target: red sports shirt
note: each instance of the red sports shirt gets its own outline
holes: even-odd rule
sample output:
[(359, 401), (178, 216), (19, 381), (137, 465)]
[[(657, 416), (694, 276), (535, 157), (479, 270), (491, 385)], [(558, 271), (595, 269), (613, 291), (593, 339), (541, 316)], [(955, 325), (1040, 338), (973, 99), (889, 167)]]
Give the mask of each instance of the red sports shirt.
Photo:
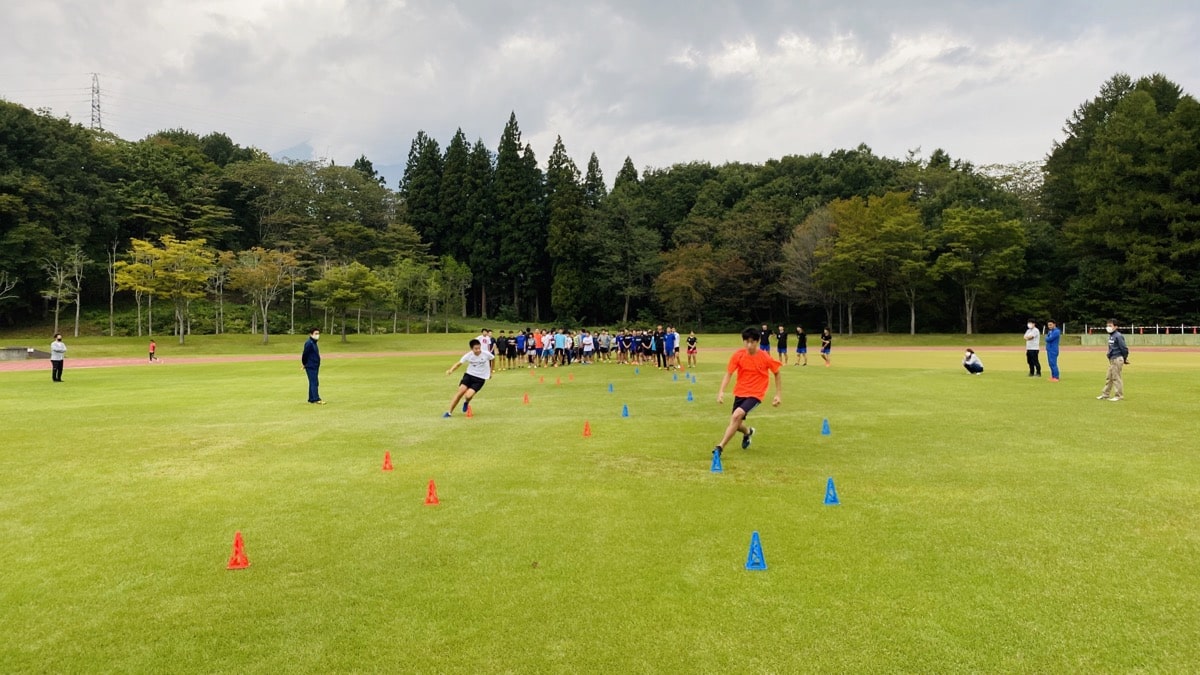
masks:
[(781, 367), (781, 363), (770, 356), (766, 351), (759, 349), (752, 356), (744, 349), (740, 349), (731, 356), (727, 366), (727, 373), (736, 373), (736, 381), (733, 393), (735, 397), (751, 397), (764, 400), (768, 391), (770, 382), (770, 374), (777, 373)]

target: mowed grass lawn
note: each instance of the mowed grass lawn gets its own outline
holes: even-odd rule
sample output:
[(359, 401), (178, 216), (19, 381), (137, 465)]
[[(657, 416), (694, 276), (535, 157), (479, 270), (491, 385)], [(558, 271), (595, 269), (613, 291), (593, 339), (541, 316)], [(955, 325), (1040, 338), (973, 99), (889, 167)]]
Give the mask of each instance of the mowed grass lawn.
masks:
[[(460, 376), (443, 375), (453, 357), (409, 356), (327, 359), (321, 372), (325, 407), (308, 406), (298, 361), (255, 362), (67, 369), (61, 385), (42, 372), (0, 372), (0, 672), (552, 672), (1191, 671), (1200, 663), (1200, 462), (1197, 455), (1200, 353), (1134, 351), (1123, 402), (1096, 401), (1106, 363), (1099, 350), (1068, 350), (1060, 384), (1025, 377), (1022, 351), (982, 350), (986, 374), (966, 376), (957, 350), (835, 350), (835, 367), (786, 367), (783, 407), (755, 410), (753, 447), (726, 449), (723, 474), (710, 473), (711, 451), (729, 416), (714, 396), (728, 352), (703, 351), (696, 384), (652, 369), (599, 365), (497, 373), (474, 404), (474, 418), (439, 419)], [(226, 571), (235, 530), (244, 534), (250, 568)], [(760, 534), (768, 570), (744, 570), (753, 531)], [(823, 505), (828, 477), (834, 477), (841, 505)], [(436, 481), (440, 505), (423, 505), (429, 479)], [(449, 336), (440, 348), (459, 351), (465, 336)], [(706, 347), (739, 341), (708, 336)], [(396, 470), (380, 471), (387, 450)]]

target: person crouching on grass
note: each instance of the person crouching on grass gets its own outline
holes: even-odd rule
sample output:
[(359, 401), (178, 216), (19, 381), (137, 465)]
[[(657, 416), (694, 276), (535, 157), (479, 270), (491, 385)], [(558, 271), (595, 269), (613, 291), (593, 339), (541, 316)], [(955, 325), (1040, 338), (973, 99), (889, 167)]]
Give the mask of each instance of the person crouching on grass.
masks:
[(492, 366), (491, 361), (496, 357), (491, 353), (483, 350), (479, 339), (471, 339), (469, 343), (471, 351), (467, 352), (459, 361), (446, 371), (447, 376), (451, 374), (463, 363), (467, 363), (467, 370), (461, 380), (458, 388), (450, 403), (448, 411), (444, 413), (443, 418), (448, 418), (452, 416), (451, 412), (462, 399), (462, 411), (466, 414), (472, 399), (485, 384), (491, 375)]
[(770, 356), (769, 349), (762, 349), (759, 341), (762, 333), (756, 328), (747, 328), (742, 333), (744, 349), (735, 351), (729, 360), (725, 374), (720, 384), (717, 396), (717, 404), (723, 403), (725, 390), (732, 376), (736, 373), (736, 383), (734, 389), (734, 400), (731, 417), (722, 439), (713, 450), (713, 455), (721, 455), (724, 447), (732, 438), (735, 432), (741, 432), (743, 436), (741, 445), (744, 450), (750, 446), (754, 428), (746, 426), (744, 422), (748, 414), (763, 401), (768, 391), (770, 382), (769, 373), (774, 375), (776, 393), (771, 405), (778, 407), (781, 403), (781, 386), (780, 363)]
[(964, 354), (963, 365), (967, 372), (973, 375), (977, 375), (984, 372), (984, 368), (982, 362), (972, 348), (967, 348)]

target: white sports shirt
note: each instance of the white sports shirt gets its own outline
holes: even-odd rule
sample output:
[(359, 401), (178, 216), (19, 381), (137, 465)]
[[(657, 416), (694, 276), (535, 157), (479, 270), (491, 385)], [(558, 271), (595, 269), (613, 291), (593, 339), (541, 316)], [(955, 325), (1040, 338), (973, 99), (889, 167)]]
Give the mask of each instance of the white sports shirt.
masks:
[(487, 351), (481, 350), (480, 354), (476, 356), (473, 351), (467, 352), (459, 361), (467, 364), (466, 373), (484, 380), (490, 379), (491, 371), (489, 362), (496, 358), (493, 354)]

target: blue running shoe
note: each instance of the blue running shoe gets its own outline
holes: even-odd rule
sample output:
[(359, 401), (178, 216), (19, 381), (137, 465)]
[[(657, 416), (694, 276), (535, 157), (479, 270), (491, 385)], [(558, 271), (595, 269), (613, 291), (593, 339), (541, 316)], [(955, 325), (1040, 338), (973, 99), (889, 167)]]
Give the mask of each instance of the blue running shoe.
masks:
[(748, 432), (743, 438), (741, 445), (742, 449), (748, 449), (752, 443), (751, 438), (755, 431), (754, 427), (750, 427)]

